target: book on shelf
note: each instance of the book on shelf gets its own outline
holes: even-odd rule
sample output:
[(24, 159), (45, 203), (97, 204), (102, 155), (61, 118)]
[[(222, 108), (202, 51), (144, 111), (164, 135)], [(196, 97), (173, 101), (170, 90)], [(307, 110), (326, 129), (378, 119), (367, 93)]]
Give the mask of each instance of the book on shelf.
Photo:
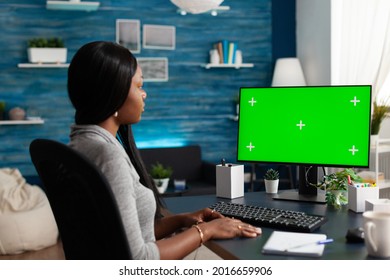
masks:
[(214, 50), (215, 48), (218, 52), (220, 60), (220, 64), (233, 64), (237, 61), (235, 61), (236, 55), (236, 51), (238, 50), (237, 43), (226, 40), (222, 40), (217, 42), (214, 44)]
[(223, 50), (223, 61), (224, 63), (228, 63), (228, 54), (229, 42), (227, 40), (223, 40), (222, 42)]
[(230, 64), (234, 64), (235, 62), (235, 53), (237, 48), (237, 44), (235, 42), (231, 42), (229, 43), (228, 58), (228, 63)]
[(219, 42), (214, 45), (216, 45), (215, 48), (217, 49), (219, 56), (220, 60), (220, 64), (223, 64), (223, 53), (222, 42)]

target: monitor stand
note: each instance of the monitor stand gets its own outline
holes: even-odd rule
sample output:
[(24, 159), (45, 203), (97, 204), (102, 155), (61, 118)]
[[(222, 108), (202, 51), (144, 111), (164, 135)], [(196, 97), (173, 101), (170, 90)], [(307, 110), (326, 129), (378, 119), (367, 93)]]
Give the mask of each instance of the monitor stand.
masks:
[(317, 192), (317, 188), (311, 185), (310, 186), (310, 182), (317, 183), (317, 174), (318, 168), (309, 166), (299, 166), (299, 185), (298, 190), (291, 190), (281, 191), (277, 194), (273, 196), (273, 199), (278, 200), (285, 200), (305, 202), (322, 203), (326, 203), (325, 198), (325, 194), (319, 193)]

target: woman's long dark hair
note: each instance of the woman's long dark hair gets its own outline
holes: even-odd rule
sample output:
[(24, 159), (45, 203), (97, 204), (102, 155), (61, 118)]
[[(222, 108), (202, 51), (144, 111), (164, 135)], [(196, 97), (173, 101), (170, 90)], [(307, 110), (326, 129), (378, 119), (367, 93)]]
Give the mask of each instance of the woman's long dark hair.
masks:
[[(76, 124), (99, 124), (111, 116), (122, 106), (126, 99), (131, 85), (131, 81), (137, 70), (137, 63), (136, 59), (129, 50), (115, 43), (102, 41), (95, 41), (87, 44), (81, 47), (74, 56), (68, 70), (68, 94), (71, 102), (76, 110), (75, 117)], [(135, 143), (130, 125), (122, 125), (119, 129), (117, 136), (120, 140), (140, 177), (140, 182), (145, 186), (151, 189), (154, 193), (157, 205), (156, 217), (161, 217), (162, 200), (154, 183), (147, 171)]]
[(152, 190), (154, 194), (156, 200), (157, 208), (156, 214), (156, 218), (159, 218), (163, 216), (161, 211), (165, 206), (162, 199), (160, 194), (158, 191), (152, 178), (148, 172), (144, 164), (138, 149), (136, 146), (133, 135), (131, 125), (122, 125), (119, 129), (117, 134), (117, 138), (119, 138), (127, 153), (131, 161), (140, 177), (140, 182), (145, 186), (146, 186)]

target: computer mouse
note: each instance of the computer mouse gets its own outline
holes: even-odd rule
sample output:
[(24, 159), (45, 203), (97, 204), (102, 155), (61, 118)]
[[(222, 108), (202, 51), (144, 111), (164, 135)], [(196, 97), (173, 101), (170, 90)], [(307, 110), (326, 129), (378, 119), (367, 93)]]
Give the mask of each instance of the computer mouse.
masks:
[(347, 242), (352, 243), (359, 243), (364, 242), (364, 230), (362, 227), (358, 227), (356, 228), (352, 228), (348, 229), (346, 236)]

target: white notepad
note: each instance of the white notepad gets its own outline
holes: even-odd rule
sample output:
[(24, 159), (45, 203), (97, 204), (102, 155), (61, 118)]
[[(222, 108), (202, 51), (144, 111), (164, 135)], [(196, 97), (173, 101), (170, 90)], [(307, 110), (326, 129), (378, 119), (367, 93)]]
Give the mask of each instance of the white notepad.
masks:
[(315, 242), (326, 240), (327, 236), (324, 234), (304, 233), (286, 232), (278, 231), (274, 231), (269, 238), (263, 248), (262, 252), (266, 254), (291, 255), (317, 257), (322, 256), (324, 249), (325, 245), (321, 244), (319, 245)]

